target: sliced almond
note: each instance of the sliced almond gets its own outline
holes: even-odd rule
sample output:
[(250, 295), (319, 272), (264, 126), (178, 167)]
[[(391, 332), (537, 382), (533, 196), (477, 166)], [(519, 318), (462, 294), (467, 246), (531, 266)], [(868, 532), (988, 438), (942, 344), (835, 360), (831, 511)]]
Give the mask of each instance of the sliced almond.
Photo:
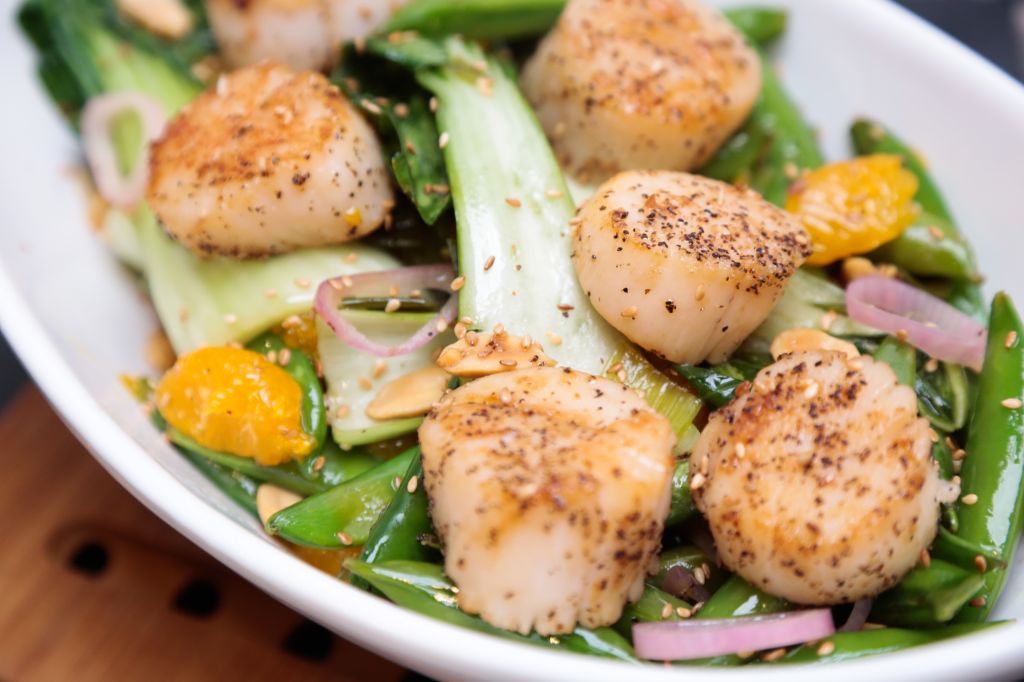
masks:
[(429, 366), (398, 377), (383, 386), (366, 408), (366, 415), (375, 420), (384, 420), (422, 416), (429, 412), (433, 404), (442, 397), (451, 375), (437, 367)]
[(845, 353), (848, 357), (853, 358), (860, 355), (856, 347), (852, 344), (815, 329), (793, 329), (780, 333), (772, 343), (770, 348), (773, 358), (777, 360), (781, 356), (789, 353), (814, 351), (819, 350), (831, 350)]
[(303, 498), (295, 493), (285, 489), (265, 482), (257, 488), (256, 499), (257, 513), (262, 523), (266, 524), (274, 514), (301, 501)]
[(152, 32), (162, 37), (172, 39), (178, 39), (183, 37), (191, 31), (193, 26), (193, 16), (182, 0), (117, 0), (117, 7), (124, 16)]
[(493, 333), (482, 332), (470, 334), (443, 349), (437, 360), (437, 365), (451, 374), (463, 378), (474, 378), (531, 367), (548, 367), (555, 366), (556, 362), (546, 355), (541, 344), (526, 338), (497, 331)]
[(173, 366), (176, 360), (176, 356), (167, 336), (161, 328), (152, 333), (147, 342), (144, 349), (144, 353), (146, 361), (154, 370), (161, 372), (168, 370)]

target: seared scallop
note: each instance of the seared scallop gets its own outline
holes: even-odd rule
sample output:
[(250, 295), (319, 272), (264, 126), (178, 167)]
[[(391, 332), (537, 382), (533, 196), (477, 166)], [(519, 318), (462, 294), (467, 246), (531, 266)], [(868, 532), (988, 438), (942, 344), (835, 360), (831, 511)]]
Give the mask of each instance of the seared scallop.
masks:
[(739, 32), (716, 10), (697, 0), (570, 0), (556, 27), (543, 41), (524, 69), (522, 80), (523, 91), (534, 106), (564, 168), (582, 180), (598, 182), (621, 170), (640, 169), (689, 170), (703, 165), (748, 116), (761, 88), (761, 66), (757, 54), (748, 46)]
[(327, 68), (337, 61), (343, 43), (370, 35), (402, 4), (402, 0), (205, 0), (209, 21), (221, 53), (228, 65), (234, 68), (258, 63), (265, 60), (280, 62), (298, 70)]
[(693, 452), (691, 488), (697, 505), (707, 518), (723, 563), (758, 588), (800, 604), (837, 604), (873, 596), (896, 584), (917, 562), (936, 534), (940, 503), (957, 494), (948, 482), (941, 481), (931, 454), (932, 442), (927, 421), (918, 417), (916, 396), (912, 388), (898, 384), (890, 366), (867, 357), (852, 358), (838, 350), (788, 354), (760, 372), (749, 391), (712, 415)]
[(317, 72), (296, 73), (280, 65), (263, 64), (228, 75), (172, 119), (162, 139), (153, 144), (148, 199), (168, 233), (196, 253), (240, 257), (260, 257), (306, 247), (342, 242), (363, 236), (382, 224), (393, 203), (393, 196), (380, 145), (367, 122), (332, 84)]
[(698, 176), (666, 171), (634, 171), (619, 174), (606, 182), (582, 205), (575, 220), (573, 259), (578, 278), (596, 310), (612, 325), (637, 344), (674, 362), (724, 361), (769, 314), (796, 269), (810, 253), (810, 239), (798, 222), (751, 191)]
[(445, 397), (419, 428), (425, 481), (434, 525), (445, 545), (445, 568), (458, 587), (459, 606), (494, 625), (522, 633), (533, 631), (546, 635), (571, 632), (577, 623), (591, 628), (616, 622), (627, 602), (640, 597), (647, 568), (659, 548), (663, 523), (669, 509), (674, 437), (668, 421), (648, 407), (642, 398), (620, 384), (567, 369), (538, 368), (493, 375), (468, 383)]

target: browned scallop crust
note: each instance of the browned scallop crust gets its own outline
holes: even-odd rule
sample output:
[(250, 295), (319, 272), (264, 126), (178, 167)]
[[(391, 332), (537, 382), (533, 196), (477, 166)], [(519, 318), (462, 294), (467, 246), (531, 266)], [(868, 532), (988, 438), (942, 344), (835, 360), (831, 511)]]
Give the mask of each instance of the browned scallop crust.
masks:
[(928, 422), (917, 416), (916, 398), (911, 388), (898, 385), (890, 367), (866, 357), (853, 359), (832, 350), (787, 355), (758, 374), (751, 390), (711, 416), (693, 454), (693, 496), (708, 519), (723, 563), (763, 590), (802, 604), (836, 604), (873, 596), (897, 583), (913, 567), (934, 536), (938, 520), (938, 475), (932, 458)]
[(547, 36), (523, 71), (523, 86), (566, 169), (582, 178), (597, 181), (623, 169), (646, 168), (689, 170), (705, 163), (749, 114), (760, 87), (760, 61), (738, 31), (717, 11), (698, 0), (571, 0), (554, 30)]
[(278, 65), (264, 64), (235, 72), (202, 95), (171, 121), (163, 137), (153, 145), (148, 200), (170, 234), (195, 252), (240, 257), (260, 257), (304, 247), (346, 241), (371, 231), (381, 223), (392, 195), (379, 146), (371, 129), (334, 85), (318, 73), (295, 73)]

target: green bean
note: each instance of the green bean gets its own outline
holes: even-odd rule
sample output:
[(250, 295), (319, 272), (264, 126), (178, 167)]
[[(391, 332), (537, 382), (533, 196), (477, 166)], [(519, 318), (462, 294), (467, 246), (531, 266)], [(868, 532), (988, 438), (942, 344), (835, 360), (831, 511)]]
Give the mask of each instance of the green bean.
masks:
[(723, 13), (729, 21), (741, 31), (751, 43), (763, 47), (768, 45), (778, 39), (786, 30), (788, 18), (786, 11), (774, 8), (762, 7), (738, 7), (724, 10)]
[[(247, 349), (265, 355), (274, 354), (279, 365), (283, 350), (288, 349), (286, 356), (288, 362), (281, 365), (298, 383), (302, 392), (300, 412), (301, 424), (304, 431), (315, 439), (315, 444), (307, 461), (311, 463), (319, 453), (326, 439), (327, 427), (325, 400), (321, 383), (314, 364), (306, 353), (298, 349), (289, 349), (279, 335), (272, 333), (266, 333), (247, 343)], [(303, 470), (309, 478), (316, 478), (310, 464)]]
[(477, 617), (461, 611), (458, 607), (454, 586), (444, 573), (441, 567), (433, 564), (409, 561), (392, 561), (375, 564), (352, 559), (345, 562), (345, 566), (353, 576), (365, 581), (398, 605), (448, 623), (513, 640), (536, 645), (633, 662), (637, 660), (628, 641), (611, 628), (586, 629), (578, 626), (570, 636), (545, 637), (537, 634), (523, 635), (496, 627)]
[(895, 587), (876, 598), (871, 611), (872, 620), (886, 625), (910, 627), (933, 627), (950, 621), (983, 588), (985, 577), (974, 567), (964, 568), (933, 558), (928, 565), (918, 565)]
[(632, 626), (638, 622), (674, 621), (681, 619), (680, 610), (686, 613), (692, 608), (691, 604), (663, 591), (651, 583), (647, 583), (639, 600), (625, 606), (621, 618), (612, 626), (619, 634), (628, 639), (632, 638)]
[(966, 608), (957, 617), (958, 622), (984, 621), (992, 609), (1004, 584), (1021, 531), (1024, 514), (1024, 411), (1004, 404), (1006, 400), (1019, 400), (1024, 397), (1024, 328), (1009, 296), (1000, 292), (993, 301), (984, 364), (979, 380), (978, 394), (968, 433), (966, 448), (968, 453), (961, 471), (963, 497), (958, 507), (960, 522), (959, 536), (986, 549), (1002, 559), (1004, 567), (994, 567), (987, 571), (979, 605)]
[(664, 586), (664, 581), (668, 573), (673, 568), (678, 567), (692, 573), (699, 568), (704, 575), (702, 584), (711, 594), (719, 589), (729, 576), (727, 572), (719, 567), (717, 563), (702, 550), (694, 546), (683, 546), (663, 551), (659, 559), (659, 571), (650, 582), (661, 590)]
[(232, 500), (252, 515), (257, 517), (256, 494), (259, 483), (252, 478), (196, 454), (185, 451), (184, 456), (219, 489)]
[(914, 384), (920, 411), (938, 431), (949, 433), (957, 431), (965, 425), (968, 416), (969, 406), (968, 382), (966, 372), (962, 366), (943, 362), (937, 371), (929, 371), (926, 362), (918, 372)]
[(677, 463), (673, 473), (672, 482), (672, 490), (670, 510), (665, 522), (665, 527), (671, 527), (687, 521), (697, 515), (697, 510), (693, 501), (689, 485), (689, 460), (682, 460)]
[[(469, 39), (489, 40), (522, 38), (542, 34), (554, 25), (565, 4), (565, 0), (414, 0), (395, 12), (381, 31), (385, 34), (400, 31), (414, 31), (425, 35), (440, 36), (457, 34)], [(762, 20), (761, 25), (767, 24), (767, 20)]]
[(259, 465), (254, 459), (214, 451), (203, 446), (185, 434), (172, 427), (168, 427), (166, 432), (172, 443), (183, 450), (200, 456), (210, 461), (256, 480), (273, 484), (301, 495), (313, 495), (324, 492), (376, 466), (379, 462), (361, 450), (343, 453), (333, 442), (326, 444), (320, 455), (323, 463), (318, 478), (310, 480), (302, 470), (302, 464), (295, 462), (274, 466)]
[(748, 181), (751, 170), (766, 153), (772, 139), (758, 117), (751, 117), (743, 127), (720, 148), (709, 162), (699, 170), (699, 175), (731, 183)]
[(943, 560), (966, 569), (978, 570), (978, 557), (984, 558), (986, 568), (1005, 568), (1004, 558), (997, 553), (970, 541), (945, 528), (940, 528), (930, 550), (932, 558)]
[(417, 454), (412, 461), (393, 500), (371, 529), (360, 556), (361, 560), (370, 564), (396, 560), (417, 561), (431, 561), (437, 559), (437, 551), (420, 541), (432, 531), (425, 488), (422, 483), (422, 458)]
[(308, 498), (277, 513), (268, 520), (266, 526), (267, 531), (295, 544), (332, 549), (348, 546), (364, 545), (367, 541), (370, 530), (394, 498), (398, 485), (395, 480), (405, 473), (418, 453), (418, 448), (413, 448), (336, 487)]
[(888, 628), (862, 630), (857, 632), (843, 632), (837, 633), (826, 640), (830, 645), (827, 649), (822, 647), (822, 643), (805, 644), (790, 651), (774, 664), (795, 663), (837, 663), (879, 654), (890, 653), (969, 634), (997, 625), (997, 623), (984, 623), (980, 624), (959, 624), (924, 630), (916, 630)]

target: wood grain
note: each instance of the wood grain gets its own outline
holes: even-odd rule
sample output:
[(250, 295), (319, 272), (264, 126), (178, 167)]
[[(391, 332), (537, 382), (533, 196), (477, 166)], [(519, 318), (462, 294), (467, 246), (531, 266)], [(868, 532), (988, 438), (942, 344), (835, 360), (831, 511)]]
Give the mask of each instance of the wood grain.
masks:
[(69, 680), (84, 682), (128, 679), (191, 680), (401, 680), (406, 674), (401, 668), (318, 628), (233, 574), (155, 517), (108, 476), (59, 421), (35, 387), (23, 389), (0, 416), (0, 523), (5, 544), (0, 554), (0, 680), (7, 682)]

